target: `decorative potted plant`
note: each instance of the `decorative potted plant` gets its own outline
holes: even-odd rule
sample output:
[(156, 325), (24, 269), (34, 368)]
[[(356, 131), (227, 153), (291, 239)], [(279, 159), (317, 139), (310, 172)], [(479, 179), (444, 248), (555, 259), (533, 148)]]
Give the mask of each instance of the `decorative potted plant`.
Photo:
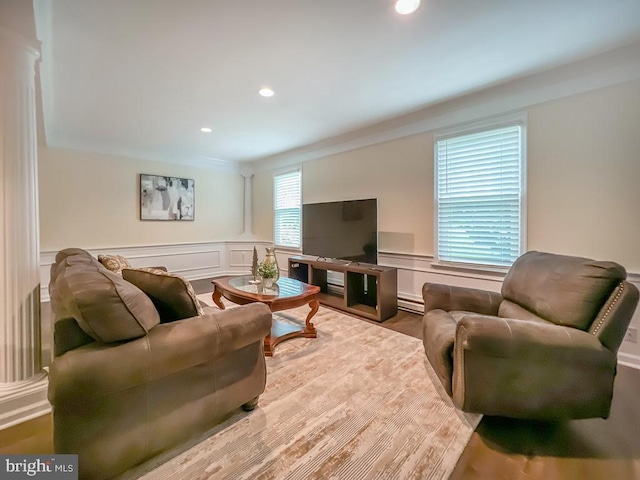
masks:
[(263, 261), (258, 266), (257, 272), (259, 276), (263, 281), (263, 286), (266, 288), (271, 288), (275, 279), (276, 279), (279, 273), (278, 271), (278, 267), (275, 263)]

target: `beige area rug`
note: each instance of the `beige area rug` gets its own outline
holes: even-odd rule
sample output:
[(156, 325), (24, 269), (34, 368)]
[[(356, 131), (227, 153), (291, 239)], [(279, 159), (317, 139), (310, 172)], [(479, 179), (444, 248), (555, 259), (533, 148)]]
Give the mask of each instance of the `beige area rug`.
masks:
[[(235, 480), (364, 479), (441, 479), (448, 478), (479, 420), (480, 415), (467, 415), (455, 409), (444, 391), (434, 386), (435, 375), (426, 361), (421, 341), (338, 312), (321, 307), (313, 320), (318, 332), (317, 339), (292, 339), (277, 345), (273, 358), (267, 358), (267, 386), (254, 412), (240, 412), (189, 445), (168, 452), (125, 474), (121, 479), (231, 479)], [(276, 313), (278, 319), (302, 324), (309, 307)], [(209, 294), (197, 297), (211, 305)]]

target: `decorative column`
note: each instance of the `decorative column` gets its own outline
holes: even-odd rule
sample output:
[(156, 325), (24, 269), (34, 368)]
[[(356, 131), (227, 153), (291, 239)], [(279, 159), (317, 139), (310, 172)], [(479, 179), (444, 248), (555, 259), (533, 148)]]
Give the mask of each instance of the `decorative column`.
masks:
[(240, 238), (246, 239), (255, 239), (254, 235), (252, 231), (252, 182), (253, 174), (249, 173), (242, 173), (242, 177), (244, 178), (244, 222), (243, 231)]
[(38, 46), (29, 38), (0, 25), (0, 229), (2, 233), (0, 240), (0, 336), (0, 429), (39, 415), (50, 409), (46, 399), (47, 377), (41, 366), (38, 187), (37, 166), (35, 67), (39, 54)]

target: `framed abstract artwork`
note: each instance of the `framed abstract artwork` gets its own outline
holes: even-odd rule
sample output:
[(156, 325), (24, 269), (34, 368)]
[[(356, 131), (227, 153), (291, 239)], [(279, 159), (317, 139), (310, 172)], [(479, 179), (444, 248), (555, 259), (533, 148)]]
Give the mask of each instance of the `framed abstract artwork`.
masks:
[(140, 220), (152, 220), (193, 221), (195, 213), (195, 187), (193, 179), (144, 174), (140, 174)]

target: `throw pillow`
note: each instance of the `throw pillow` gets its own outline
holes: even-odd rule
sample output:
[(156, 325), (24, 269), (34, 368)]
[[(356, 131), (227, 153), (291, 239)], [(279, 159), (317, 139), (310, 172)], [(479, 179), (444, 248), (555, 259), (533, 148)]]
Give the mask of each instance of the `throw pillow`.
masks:
[(160, 314), (161, 323), (170, 322), (204, 314), (203, 310), (190, 283), (183, 277), (179, 275), (152, 268), (124, 268), (122, 272), (123, 278), (143, 291), (151, 300)]
[(98, 255), (98, 261), (109, 270), (115, 273), (121, 274), (122, 268), (131, 268), (131, 265), (126, 258), (119, 255)]
[[(160, 322), (159, 315), (150, 299), (139, 289), (125, 280), (120, 276), (102, 267), (88, 252), (77, 249), (68, 249), (57, 253), (56, 262), (52, 267), (50, 290), (52, 307), (56, 314), (58, 324), (62, 318), (73, 318), (84, 332), (95, 340), (106, 343), (130, 340), (144, 335)], [(72, 342), (78, 341), (77, 336)], [(56, 324), (56, 337), (58, 328)]]

